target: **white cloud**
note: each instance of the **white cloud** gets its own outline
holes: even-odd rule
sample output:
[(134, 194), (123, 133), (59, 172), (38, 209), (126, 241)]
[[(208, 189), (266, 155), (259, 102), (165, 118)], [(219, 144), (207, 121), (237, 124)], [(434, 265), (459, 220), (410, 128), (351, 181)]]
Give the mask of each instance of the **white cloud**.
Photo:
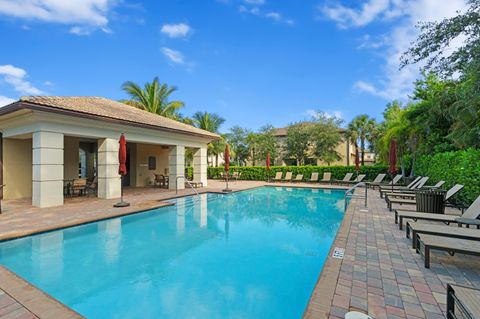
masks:
[(280, 23), (285, 23), (290, 25), (294, 24), (294, 20), (290, 19), (285, 19), (280, 13), (276, 12), (270, 12), (266, 14), (265, 13), (265, 17), (273, 20)]
[(379, 16), (380, 14), (388, 12), (390, 5), (390, 0), (369, 0), (361, 6), (361, 8), (356, 10), (339, 4), (336, 4), (332, 6), (325, 6), (319, 7), (319, 10), (330, 19), (336, 21), (339, 27), (344, 28), (351, 26), (363, 26), (371, 22)]
[(192, 31), (191, 27), (187, 24), (183, 23), (178, 23), (180, 24), (166, 24), (162, 26), (160, 31), (164, 34), (171, 38), (183, 38), (187, 36)]
[(175, 64), (184, 64), (186, 63), (184, 55), (180, 52), (167, 47), (163, 47), (162, 46), (161, 51), (167, 59), (171, 62)]
[(30, 82), (25, 79), (27, 76), (27, 72), (23, 69), (16, 67), (12, 65), (0, 65), (0, 76), (2, 76), (3, 81), (12, 86), (14, 90), (22, 94), (39, 95), (44, 93), (41, 90), (33, 86)]
[(265, 4), (266, 1), (264, 0), (243, 0), (244, 3), (251, 5), (261, 5)]
[[(381, 80), (373, 81), (360, 80), (353, 85), (356, 90), (378, 96), (388, 100), (397, 99), (408, 99), (408, 94), (412, 91), (413, 83), (419, 76), (419, 68), (423, 65), (410, 65), (399, 71), (399, 61), (402, 54), (418, 36), (417, 23), (422, 21), (431, 22), (454, 16), (459, 11), (465, 10), (466, 6), (465, 0), (450, 0), (448, 5), (442, 5), (436, 0), (370, 0), (356, 9), (337, 4), (330, 6), (324, 6), (319, 9), (326, 17), (336, 22), (339, 28), (362, 27), (374, 22), (381, 22), (385, 24), (386, 33), (376, 36), (374, 41), (371, 35), (365, 35), (359, 48), (365, 48), (376, 49), (384, 61), (382, 67), (383, 76)], [(461, 43), (462, 39), (456, 39), (451, 47), (457, 46)]]
[[(118, 1), (114, 0), (70, 0), (66, 1), (58, 0), (0, 0), (0, 14), (27, 20), (36, 20), (46, 22), (67, 24), (77, 27), (90, 27), (83, 30), (91, 30), (99, 29), (103, 31), (108, 30), (108, 14), (110, 10)], [(78, 29), (74, 29), (72, 33), (79, 34)]]
[(15, 100), (11, 98), (5, 96), (1, 96), (0, 94), (0, 107), (2, 107), (11, 103), (15, 102)]

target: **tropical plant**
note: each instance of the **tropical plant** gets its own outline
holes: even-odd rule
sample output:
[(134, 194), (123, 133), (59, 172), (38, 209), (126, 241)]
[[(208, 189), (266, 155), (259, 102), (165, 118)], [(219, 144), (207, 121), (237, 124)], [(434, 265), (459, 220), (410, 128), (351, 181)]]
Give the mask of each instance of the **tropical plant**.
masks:
[(204, 112), (196, 112), (192, 117), (193, 124), (197, 127), (210, 132), (217, 133), (219, 132), (219, 129), (221, 125), (225, 122), (225, 119), (214, 113)]
[(375, 131), (377, 125), (376, 121), (372, 118), (365, 114), (356, 116), (348, 125), (347, 135), (355, 146), (358, 147), (358, 141), (360, 142), (361, 160), (361, 164), (363, 167), (364, 162), (366, 146), (366, 142), (370, 141)]
[[(192, 121), (194, 126), (201, 129), (211, 132), (215, 133), (219, 133), (220, 126), (225, 122), (225, 119), (214, 113), (202, 112), (196, 112), (192, 117)], [(216, 160), (215, 165), (218, 166), (219, 159), (219, 155), (223, 153), (225, 148), (225, 141), (223, 136), (220, 140), (213, 141), (208, 144), (207, 153), (208, 157), (214, 156)], [(212, 165), (212, 163), (209, 164)]]
[(171, 87), (166, 84), (161, 84), (158, 77), (155, 77), (151, 83), (146, 83), (142, 89), (138, 84), (131, 81), (127, 81), (122, 84), (122, 89), (130, 96), (130, 100), (122, 100), (123, 103), (142, 109), (149, 112), (174, 119), (178, 119), (177, 111), (184, 106), (184, 103), (180, 101), (169, 101), (170, 95), (178, 89), (175, 86)]

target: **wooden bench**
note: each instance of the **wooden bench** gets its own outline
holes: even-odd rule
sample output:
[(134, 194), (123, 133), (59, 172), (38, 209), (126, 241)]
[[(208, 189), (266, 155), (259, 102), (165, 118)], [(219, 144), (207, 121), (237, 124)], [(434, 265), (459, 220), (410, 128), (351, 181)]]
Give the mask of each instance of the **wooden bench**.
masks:
[(443, 225), (436, 225), (432, 224), (420, 223), (409, 221), (406, 224), (406, 238), (412, 238), (412, 248), (417, 248), (418, 234), (422, 234), (433, 235), (471, 240), (480, 241), (480, 232), (479, 230), (464, 228), (455, 227)]
[(421, 254), (424, 258), (424, 264), (425, 268), (430, 268), (430, 251), (435, 250), (446, 251), (452, 256), (456, 253), (461, 253), (469, 255), (480, 255), (480, 242), (470, 240), (453, 238), (423, 234), (417, 234), (417, 238), (418, 242), (416, 249), (417, 252)]
[[(471, 319), (480, 318), (480, 290), (475, 288), (454, 284), (447, 284), (447, 315), (446, 313), (447, 319), (451, 319), (464, 318)], [(463, 313), (458, 316), (455, 313), (455, 308), (459, 309)]]

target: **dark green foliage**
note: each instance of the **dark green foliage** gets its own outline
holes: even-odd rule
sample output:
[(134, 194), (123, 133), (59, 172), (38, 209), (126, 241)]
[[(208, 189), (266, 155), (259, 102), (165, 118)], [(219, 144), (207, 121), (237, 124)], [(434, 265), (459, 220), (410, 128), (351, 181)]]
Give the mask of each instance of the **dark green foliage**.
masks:
[[(281, 172), (285, 173), (291, 171), (293, 175), (300, 174), (304, 174), (304, 180), (309, 180), (312, 172), (318, 172), (320, 180), (324, 172), (332, 172), (332, 179), (343, 179), (346, 173), (355, 172), (354, 166), (272, 166), (270, 170), (270, 177), (273, 178), (276, 172)], [(230, 167), (230, 173), (235, 172), (241, 172), (241, 180), (258, 180), (263, 181), (268, 179), (268, 172), (265, 166), (254, 166), (252, 167)], [(367, 174), (365, 181), (374, 179), (378, 174), (387, 172), (388, 167), (385, 165), (375, 165), (373, 166), (363, 166), (360, 170), (360, 174)], [(208, 178), (219, 178), (224, 171), (224, 167), (208, 167)]]
[(434, 155), (424, 156), (418, 159), (415, 166), (416, 174), (430, 177), (430, 184), (433, 184), (440, 180), (445, 180), (444, 189), (448, 189), (455, 184), (461, 184), (466, 186), (455, 198), (463, 203), (469, 204), (475, 200), (480, 194), (480, 150), (472, 149), (440, 153)]
[[(468, 10), (453, 17), (439, 21), (431, 22), (423, 22), (419, 24), (420, 34), (416, 40), (406, 52), (401, 57), (401, 66), (403, 67), (409, 64), (414, 64), (421, 61), (427, 61), (426, 68), (441, 75), (451, 75), (458, 71), (463, 72), (473, 60), (478, 59), (480, 48), (480, 0), (467, 0), (469, 6)], [(451, 48), (451, 43), (460, 37), (463, 37), (460, 46)]]

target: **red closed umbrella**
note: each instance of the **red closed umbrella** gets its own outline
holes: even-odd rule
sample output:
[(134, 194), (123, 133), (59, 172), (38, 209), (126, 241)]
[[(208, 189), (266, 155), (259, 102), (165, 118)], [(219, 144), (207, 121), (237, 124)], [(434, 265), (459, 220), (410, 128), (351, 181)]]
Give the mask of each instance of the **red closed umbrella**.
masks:
[(119, 151), (118, 155), (119, 161), (119, 171), (118, 171), (120, 175), (125, 176), (127, 173), (126, 162), (127, 158), (126, 141), (124, 134), (122, 134), (119, 141)]
[(227, 143), (225, 147), (224, 156), (225, 160), (224, 167), (225, 172), (227, 172), (228, 174), (229, 168), (229, 163), (230, 165), (229, 159), (230, 155), (229, 157), (229, 148)]
[(360, 162), (358, 148), (357, 146), (355, 149), (355, 170), (360, 170)]
[(226, 183), (226, 188), (222, 191), (225, 192), (231, 192), (231, 188), (230, 190), (228, 186), (229, 170), (229, 163), (230, 165), (229, 159), (230, 155), (229, 154), (229, 149), (228, 144), (226, 144), (224, 154), (225, 163), (224, 164), (224, 170), (226, 173), (226, 179), (225, 177)]
[(127, 170), (126, 165), (127, 157), (126, 140), (124, 134), (122, 133), (119, 140), (119, 150), (118, 154), (119, 164), (119, 168), (118, 172), (121, 177), (121, 201), (118, 203), (114, 204), (114, 207), (126, 207), (130, 205), (129, 203), (123, 201), (123, 177), (127, 174)]
[(395, 174), (397, 171), (396, 162), (397, 164), (397, 153), (396, 155), (397, 147), (397, 143), (395, 139), (392, 139), (390, 143), (389, 156), (389, 167), (388, 172), (391, 174)]

